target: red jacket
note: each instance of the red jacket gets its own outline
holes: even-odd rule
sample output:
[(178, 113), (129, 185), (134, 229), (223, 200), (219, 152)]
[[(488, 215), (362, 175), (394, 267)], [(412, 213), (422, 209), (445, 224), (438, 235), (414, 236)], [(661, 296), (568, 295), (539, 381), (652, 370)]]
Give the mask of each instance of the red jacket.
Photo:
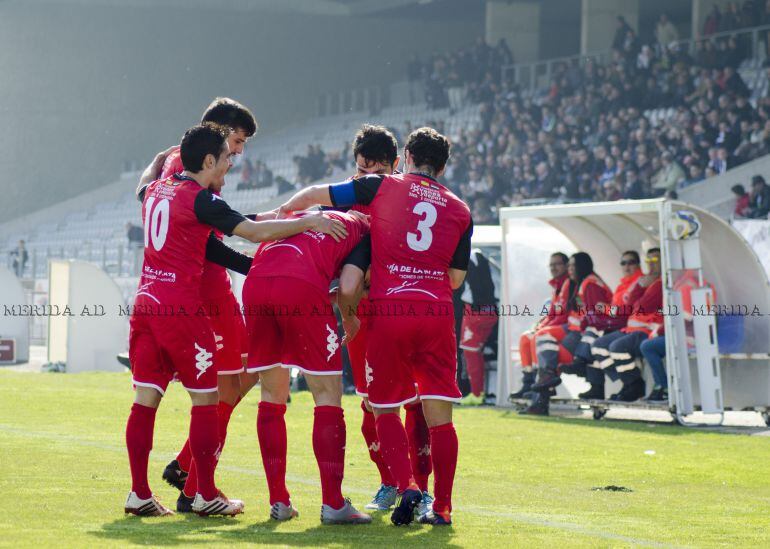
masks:
[(608, 309), (612, 298), (612, 293), (610, 289), (598, 275), (592, 273), (582, 281), (577, 293), (576, 300), (578, 306), (577, 310), (570, 310), (568, 313), (568, 329), (572, 331), (582, 331), (588, 326), (594, 326), (595, 318), (600, 314), (597, 309), (604, 311)]
[(646, 288), (640, 285), (638, 281), (630, 288), (627, 294), (628, 301), (632, 304), (632, 312), (628, 319), (626, 327), (621, 330), (627, 333), (642, 331), (649, 335), (661, 333), (663, 325), (663, 316), (662, 312), (663, 302), (663, 295), (662, 278), (659, 277)]
[(568, 276), (566, 273), (560, 277), (549, 280), (549, 284), (552, 288), (552, 294), (550, 306), (547, 315), (542, 319), (538, 325), (538, 329), (542, 327), (564, 325), (567, 321), (567, 303), (569, 292)]

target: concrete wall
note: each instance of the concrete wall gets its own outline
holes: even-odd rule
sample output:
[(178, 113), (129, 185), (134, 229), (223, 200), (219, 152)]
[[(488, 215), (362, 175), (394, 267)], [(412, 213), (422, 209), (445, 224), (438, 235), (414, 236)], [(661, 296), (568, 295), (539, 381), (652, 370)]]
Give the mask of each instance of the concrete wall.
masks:
[(262, 13), (255, 11), (218, 11), (200, 8), (126, 7), (0, 1), (0, 112), (5, 129), (0, 134), (0, 160), (4, 169), (0, 181), (0, 223), (116, 180), (126, 160), (147, 161), (156, 150), (177, 142), (184, 129), (192, 124), (215, 95), (230, 95), (250, 105), (266, 133), (315, 114), (318, 92), (385, 82), (395, 75), (402, 77), (410, 52), (453, 49), (483, 35), (483, 7), (477, 6), (471, 16), (421, 20), (413, 16), (360, 18)]
[(508, 1), (488, 1), (486, 5), (486, 40), (491, 45), (496, 44), (501, 38), (505, 38), (513, 53), (515, 62), (527, 62), (539, 59), (541, 5), (534, 1), (527, 2), (521, 1), (512, 2)]
[(628, 24), (634, 29), (638, 30), (639, 0), (582, 0), (581, 9), (581, 54), (588, 54), (604, 51), (610, 49), (617, 26), (616, 21), (617, 16), (623, 16)]

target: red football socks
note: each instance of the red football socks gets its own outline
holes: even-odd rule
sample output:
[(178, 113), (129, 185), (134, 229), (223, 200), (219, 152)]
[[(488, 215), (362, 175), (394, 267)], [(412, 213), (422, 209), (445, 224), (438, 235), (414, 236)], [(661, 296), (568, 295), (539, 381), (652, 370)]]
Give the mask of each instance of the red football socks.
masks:
[(197, 491), (207, 502), (213, 499), (219, 494), (213, 478), (220, 447), (220, 441), (217, 422), (217, 405), (208, 405), (206, 406), (192, 406), (191, 411), (191, 417), (189, 437), (191, 450), (197, 475), (196, 483)]
[(328, 505), (334, 509), (341, 509), (345, 503), (341, 490), (341, 486), (344, 474), (344, 464), (346, 437), (346, 429), (343, 408), (334, 406), (316, 406), (314, 412), (314, 421), (312, 438), (314, 451), (320, 472), (323, 504)]
[[(236, 404), (232, 405), (220, 401), (217, 406), (218, 430), (220, 441), (220, 447), (216, 457), (215, 467), (218, 462), (225, 443), (229, 421)], [(194, 497), (197, 490), (197, 469), (194, 460), (191, 459), (190, 465), (188, 467), (188, 476), (184, 486), (183, 493), (188, 497)], [(187, 447), (189, 452), (189, 438), (183, 449)]]
[(147, 499), (151, 497), (152, 493), (149, 487), (147, 473), (149, 456), (153, 443), (154, 425), (156, 414), (156, 409), (133, 403), (126, 427), (126, 438), (132, 481), (132, 490), (140, 499)]
[(286, 404), (276, 404), (263, 401), (259, 403), (257, 419), (257, 430), (263, 465), (268, 485), (271, 505), (280, 502), (288, 506), (290, 497), (285, 483), (287, 452), (287, 439), (285, 419)]
[(399, 492), (416, 486), (412, 473), (408, 450), (408, 444), (406, 432), (397, 413), (385, 413), (376, 418), (376, 428), (381, 451), (384, 459), (388, 466), (395, 481)]
[(377, 466), (381, 479), (381, 483), (387, 486), (396, 486), (393, 480), (389, 469), (382, 456), (379, 442), (377, 438), (377, 434), (374, 414), (366, 409), (364, 402), (362, 400), (361, 405), (363, 413), (361, 431), (367, 445), (371, 461)]
[(405, 405), (405, 428), (409, 445), (409, 455), (414, 478), (421, 491), (428, 491), (428, 479), (432, 471), (430, 432), (426, 423), (423, 413), (422, 404), (418, 402)]
[(433, 462), (434, 484), (434, 510), (443, 513), (452, 511), (451, 497), (458, 455), (458, 439), (453, 423), (448, 423), (430, 428), (431, 454)]
[(478, 397), (484, 390), (485, 363), (482, 351), (472, 351), (465, 349), (463, 351), (472, 394)]
[[(227, 427), (234, 408), (241, 400), (241, 397), (239, 397), (233, 406), (221, 401), (217, 405), (218, 410), (219, 430), (222, 448), (223, 447), (227, 432)], [(188, 438), (176, 458), (180, 469), (186, 472), (190, 472), (192, 465), (192, 454), (190, 450)], [(195, 492), (195, 487), (193, 487), (193, 496)]]

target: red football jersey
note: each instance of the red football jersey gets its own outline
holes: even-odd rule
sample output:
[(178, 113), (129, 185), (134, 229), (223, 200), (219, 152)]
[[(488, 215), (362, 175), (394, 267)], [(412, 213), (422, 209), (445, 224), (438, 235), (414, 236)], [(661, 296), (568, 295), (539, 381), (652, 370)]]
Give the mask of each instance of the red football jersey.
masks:
[(324, 214), (343, 222), (349, 235), (338, 243), (329, 235), (313, 231), (308, 231), (283, 239), (260, 244), (253, 261), (248, 277), (287, 277), (298, 278), (312, 284), (326, 294), (330, 283), (337, 275), (343, 262), (353, 249), (369, 231), (368, 221), (347, 213), (330, 211)]
[[(215, 300), (231, 292), (231, 281), (226, 268), (210, 261), (205, 261), (201, 281), (201, 297), (206, 300)], [(185, 170), (181, 160), (181, 154), (179, 148), (168, 156), (164, 163), (160, 178), (164, 179), (176, 173), (181, 173)], [(216, 237), (222, 240), (223, 234), (219, 231), (214, 231)]]
[(452, 267), (467, 271), (472, 230), (471, 216), (468, 206), (448, 189), (432, 178), (421, 174), (376, 175), (360, 178), (331, 187), (331, 196), (335, 206), (344, 206), (348, 203), (365, 204), (370, 206), (372, 257), (370, 299), (399, 299), (452, 302), (452, 291), (447, 270)]
[(229, 234), (245, 217), (230, 208), (222, 199), (203, 188), (195, 180), (176, 174), (168, 178), (157, 180), (144, 187), (137, 196), (143, 203), (142, 209), (145, 243), (143, 267), (137, 296), (145, 295), (158, 304), (170, 304), (200, 302), (201, 280), (208, 239), (213, 227)]

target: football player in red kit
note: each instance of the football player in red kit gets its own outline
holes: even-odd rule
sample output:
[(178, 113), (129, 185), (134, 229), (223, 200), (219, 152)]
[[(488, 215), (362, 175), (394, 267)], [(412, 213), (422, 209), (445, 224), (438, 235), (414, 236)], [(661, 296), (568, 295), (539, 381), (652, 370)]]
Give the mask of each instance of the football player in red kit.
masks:
[[(382, 456), (376, 430), (374, 415), (368, 401), (366, 366), (366, 350), (369, 338), (376, 336), (369, 331), (369, 315), (365, 313), (371, 305), (365, 296), (360, 300), (359, 309), (363, 314), (358, 315), (360, 327), (356, 336), (346, 342), (357, 395), (362, 397), (362, 424), (361, 428), (371, 459), (378, 468), (381, 482), (380, 487), (366, 509), (384, 511), (392, 507), (396, 501), (397, 489), (389, 469)], [(389, 175), (394, 173), (399, 165), (398, 146), (395, 136), (383, 126), (365, 124), (357, 133), (353, 143), (353, 154), (356, 165), (356, 177), (371, 175)], [(405, 405), (405, 425), (409, 442), (409, 453), (416, 482), (423, 492), (423, 497), (417, 510), (418, 517), (428, 513), (433, 499), (428, 490), (428, 480), (432, 470), (429, 433), (421, 405), (418, 401)], [(343, 267), (340, 277), (340, 288), (351, 293), (366, 279), (369, 263), (362, 269), (360, 263), (350, 262)], [(352, 208), (368, 214), (368, 206), (357, 205)]]
[(394, 524), (409, 524), (423, 495), (414, 480), (408, 453), (407, 436), (399, 415), (399, 407), (420, 398), (430, 431), (435, 500), (432, 511), (420, 521), (436, 525), (451, 525), (451, 495), (458, 453), (458, 440), (452, 421), (452, 403), (459, 401), (461, 395), (456, 382), (456, 344), (451, 292), (462, 284), (469, 262), (472, 222), (468, 206), (434, 178), (442, 176), (449, 154), (449, 141), (433, 129), (421, 128), (409, 135), (405, 149), (406, 174), (367, 176), (338, 184), (313, 186), (300, 191), (279, 208), (282, 214), (305, 209), (315, 204), (343, 207), (361, 203), (370, 206), (372, 257), (370, 299), (372, 303), (371, 332), (378, 335), (368, 343), (367, 357), (370, 373), (368, 387), (369, 401), (375, 413), (377, 434), (383, 456), (400, 491), (391, 519)]
[(369, 230), (368, 218), (359, 212), (329, 212), (325, 214), (345, 224), (349, 236), (339, 243), (321, 233), (310, 231), (262, 245), (257, 250), (243, 289), (243, 299), (250, 344), (247, 371), (260, 374), (261, 401), (258, 408), (257, 430), (270, 499), (270, 517), (276, 520), (289, 520), (298, 514), (292, 505), (285, 481), (287, 443), (285, 415), (290, 386), (290, 368), (297, 368), (303, 373), (315, 402), (312, 442), (320, 473), (322, 493), (321, 521), (325, 524), (362, 524), (372, 522), (369, 515), (358, 512), (342, 494), (346, 437), (346, 429), (341, 401), (342, 393), (342, 367), (336, 320), (332, 307), (328, 289), (345, 259)]
[[(219, 432), (223, 449), (226, 438), (228, 424), (234, 408), (256, 381), (256, 376), (246, 375), (243, 365), (247, 351), (247, 339), (245, 326), (239, 304), (232, 291), (229, 276), (225, 267), (211, 261), (205, 261), (201, 282), (201, 296), (207, 310), (211, 311), (210, 318), (216, 341), (215, 364), (217, 369), (219, 398), (218, 409)], [(246, 143), (256, 132), (257, 126), (254, 116), (245, 106), (229, 98), (216, 98), (207, 108), (202, 117), (201, 123), (210, 122), (231, 129), (228, 139), (231, 155), (242, 154)], [(181, 491), (176, 507), (178, 512), (190, 512), (196, 489), (196, 471), (187, 439), (176, 458), (167, 465), (163, 473), (163, 479)], [(165, 178), (184, 171), (178, 149), (167, 156), (159, 178)], [(252, 215), (247, 217), (253, 220), (266, 220), (268, 216)], [(223, 234), (215, 229), (213, 235), (221, 241)]]
[(190, 395), (192, 402), (189, 437), (191, 450), (198, 469), (197, 492), (191, 509), (201, 515), (232, 515), (242, 512), (243, 502), (226, 498), (215, 486), (214, 473), (220, 442), (217, 424), (217, 375), (212, 361), (216, 345), (210, 322), (200, 299), (200, 281), (204, 262), (209, 250), (222, 244), (210, 235), (213, 227), (225, 234), (235, 234), (254, 242), (286, 237), (308, 229), (318, 230), (342, 239), (347, 233), (343, 223), (325, 216), (306, 217), (301, 219), (252, 222), (233, 210), (216, 194), (230, 165), (230, 152), (227, 140), (229, 130), (220, 126), (200, 125), (187, 130), (181, 142), (181, 156), (185, 171), (147, 184), (141, 180), (136, 196), (141, 200), (145, 239), (144, 263), (130, 322), (129, 352), (136, 395), (126, 427), (126, 439), (132, 478), (132, 488), (124, 507), (126, 512), (144, 516), (171, 515), (152, 493), (147, 478), (147, 467), (152, 444), (156, 411), (171, 379), (176, 375)]

